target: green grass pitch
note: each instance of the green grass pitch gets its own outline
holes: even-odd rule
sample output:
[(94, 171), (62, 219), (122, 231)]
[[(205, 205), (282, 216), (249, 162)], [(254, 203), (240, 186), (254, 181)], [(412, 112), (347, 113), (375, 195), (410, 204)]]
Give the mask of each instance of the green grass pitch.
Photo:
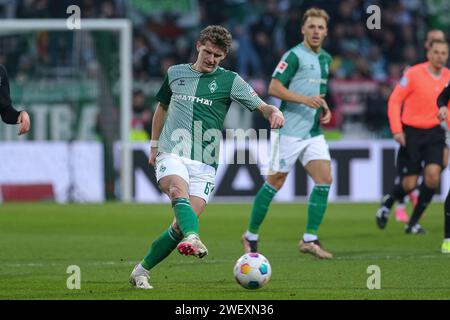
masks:
[[(320, 234), (324, 247), (334, 253), (335, 259), (326, 262), (298, 252), (297, 244), (306, 222), (306, 204), (273, 204), (261, 231), (260, 251), (270, 260), (273, 271), (271, 281), (262, 289), (251, 291), (241, 288), (234, 280), (232, 271), (235, 260), (243, 254), (240, 238), (246, 228), (251, 204), (209, 204), (201, 218), (200, 229), (202, 239), (208, 247), (210, 255), (203, 260), (181, 256), (176, 252), (150, 272), (153, 290), (145, 291), (132, 288), (128, 283), (128, 276), (133, 267), (145, 254), (152, 240), (170, 224), (173, 215), (169, 205), (108, 204), (96, 205), (61, 205), (60, 204), (4, 204), (0, 206), (0, 299), (230, 299), (450, 299), (450, 256), (440, 253), (443, 234), (443, 203), (432, 203), (422, 224), (430, 233), (418, 236), (404, 234), (403, 224), (396, 222), (392, 216), (385, 231), (377, 230), (374, 219), (377, 204), (330, 204)], [(81, 290), (69, 290), (66, 286), (68, 265), (78, 265), (81, 269)], [(371, 265), (378, 265), (381, 270), (381, 290), (369, 290), (366, 285), (369, 275), (366, 268)]]

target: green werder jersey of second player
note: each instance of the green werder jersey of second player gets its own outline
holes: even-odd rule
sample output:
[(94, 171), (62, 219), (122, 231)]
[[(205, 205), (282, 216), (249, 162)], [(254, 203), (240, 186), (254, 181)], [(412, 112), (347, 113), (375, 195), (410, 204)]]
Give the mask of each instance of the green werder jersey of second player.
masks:
[(217, 168), (220, 142), (225, 118), (232, 101), (236, 101), (252, 112), (263, 103), (251, 86), (247, 83), (236, 73), (220, 67), (210, 73), (202, 73), (193, 69), (191, 64), (180, 64), (169, 68), (163, 84), (156, 97), (164, 105), (168, 106), (167, 117), (159, 141), (159, 151), (171, 153), (205, 163)]
[[(322, 48), (318, 54), (306, 47), (303, 42), (285, 53), (273, 73), (272, 77), (279, 80), (288, 90), (304, 96), (317, 96), (322, 94), (326, 94), (329, 71), (332, 60), (331, 56), (326, 52)], [(314, 109), (305, 105), (286, 101), (282, 101), (280, 109), (283, 113), (285, 118), (285, 122), (284, 127), (280, 129), (280, 134), (307, 139), (321, 134), (320, 123), (320, 116), (322, 109)]]

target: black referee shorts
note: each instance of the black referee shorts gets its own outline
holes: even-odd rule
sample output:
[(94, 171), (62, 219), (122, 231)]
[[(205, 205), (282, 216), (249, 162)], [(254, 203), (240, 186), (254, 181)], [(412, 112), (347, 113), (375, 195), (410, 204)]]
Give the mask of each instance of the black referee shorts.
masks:
[(397, 161), (397, 168), (399, 176), (420, 175), (424, 167), (430, 164), (437, 164), (443, 167), (443, 158), (444, 148), (446, 147), (445, 138), (445, 131), (440, 125), (429, 129), (420, 129), (404, 125), (403, 127), (406, 143), (405, 147), (401, 146), (398, 152)]

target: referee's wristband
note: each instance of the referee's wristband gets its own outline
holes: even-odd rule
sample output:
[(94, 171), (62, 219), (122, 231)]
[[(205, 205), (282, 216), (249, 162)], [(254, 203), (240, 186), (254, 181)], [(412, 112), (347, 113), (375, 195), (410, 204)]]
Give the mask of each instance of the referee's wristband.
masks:
[(150, 140), (151, 149), (152, 148), (157, 148), (158, 146), (158, 140)]

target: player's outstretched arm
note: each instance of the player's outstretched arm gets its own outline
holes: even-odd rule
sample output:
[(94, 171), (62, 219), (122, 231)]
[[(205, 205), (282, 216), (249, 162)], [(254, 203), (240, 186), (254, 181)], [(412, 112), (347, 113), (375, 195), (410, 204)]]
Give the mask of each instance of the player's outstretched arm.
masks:
[(273, 129), (278, 129), (284, 126), (284, 117), (282, 113), (277, 107), (263, 103), (256, 110), (261, 113), (263, 117), (269, 121), (272, 130)]
[(149, 164), (153, 166), (155, 165), (155, 162), (158, 151), (158, 141), (164, 125), (166, 117), (168, 106), (158, 102), (155, 112), (153, 116), (152, 125), (151, 147), (149, 160)]
[(322, 96), (316, 96), (312, 97), (300, 95), (293, 92), (287, 89), (279, 79), (273, 78), (270, 83), (268, 93), (272, 96), (276, 97), (282, 100), (300, 104), (306, 105), (314, 109), (317, 109), (326, 104), (326, 103)]

